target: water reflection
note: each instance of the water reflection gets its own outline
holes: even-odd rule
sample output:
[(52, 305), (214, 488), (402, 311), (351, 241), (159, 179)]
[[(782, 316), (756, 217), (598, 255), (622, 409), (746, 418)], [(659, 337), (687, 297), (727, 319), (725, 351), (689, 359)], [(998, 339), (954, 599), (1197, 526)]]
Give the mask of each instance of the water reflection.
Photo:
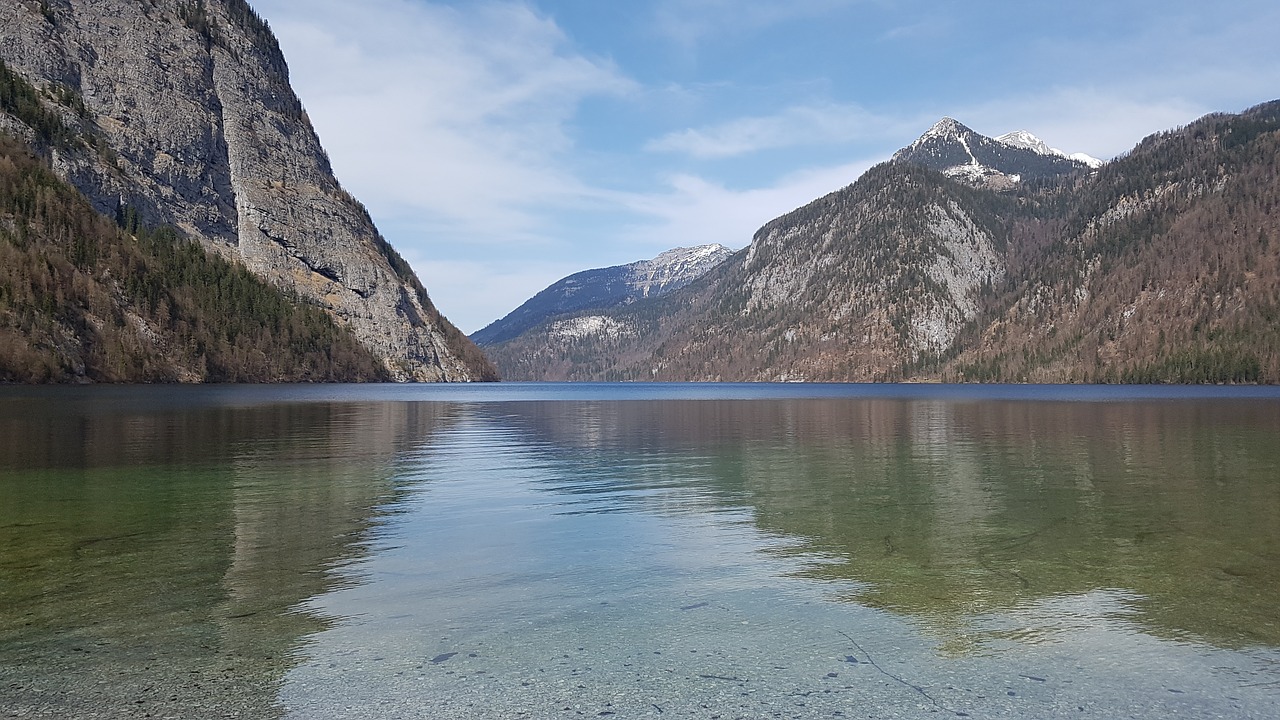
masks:
[(109, 715), (357, 717), (545, 717), (562, 713), (638, 717), (904, 715), (945, 710), (999, 716), (1275, 716), (1280, 637), (1274, 602), (1280, 588), (1280, 407), (1275, 401), (1145, 401), (1069, 403), (886, 397), (832, 399), (424, 402), (329, 398), (263, 402), (246, 390), (106, 388), (99, 392), (29, 392), (0, 399), (0, 702), (18, 714)]
[[(1277, 450), (1271, 439), (1280, 422), (1274, 405), (991, 403), (888, 399), (841, 400), (524, 402), (465, 405), (454, 424), (421, 447), (404, 471), (416, 481), (395, 505), (396, 519), (375, 532), (378, 550), (351, 568), (363, 581), (312, 599), (310, 608), (350, 619), (311, 637), (280, 693), (290, 718), (406, 717), (428, 708), (439, 717), (662, 716), (789, 717), (898, 716), (936, 712), (1006, 717), (1272, 717), (1280, 705), (1274, 624)], [(1214, 572), (1231, 588), (1204, 582)]]
[[(1122, 590), (1145, 629), (1164, 637), (1205, 640), (1223, 647), (1280, 646), (1280, 621), (1273, 601), (1280, 593), (1280, 417), (1276, 403), (1173, 402), (1077, 403), (812, 400), (767, 402), (545, 403), (506, 408), (506, 417), (552, 446), (595, 450), (603, 463), (625, 463), (665, 453), (681, 455), (647, 474), (621, 470), (612, 479), (629, 487), (706, 484), (697, 500), (751, 508), (758, 529), (804, 542), (793, 551), (799, 577), (857, 583), (845, 599), (905, 614), (941, 638), (946, 652), (977, 652), (1000, 634), (973, 627), (973, 617), (1101, 590)], [(1053, 638), (1055, 630), (1025, 635), (1026, 642)]]
[[(107, 391), (49, 392), (0, 404), (0, 606), (0, 705), (15, 714), (206, 717), (277, 715), (276, 694), (301, 637), (326, 627), (327, 618), (294, 610), (300, 602), (335, 588), (334, 568), (362, 557), (366, 533), (397, 495), (396, 458), (448, 423), (454, 409), (447, 405), (317, 403), (239, 407), (206, 401), (199, 389), (134, 389), (155, 398), (117, 406)], [(175, 404), (167, 391), (187, 395)]]

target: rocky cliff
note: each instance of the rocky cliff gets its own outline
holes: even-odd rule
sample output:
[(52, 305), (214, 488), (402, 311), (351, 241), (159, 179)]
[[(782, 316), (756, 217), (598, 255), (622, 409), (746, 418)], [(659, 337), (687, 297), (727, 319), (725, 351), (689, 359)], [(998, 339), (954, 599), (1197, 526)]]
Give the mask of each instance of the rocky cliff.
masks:
[(199, 240), (207, 249), (239, 262), (274, 285), (321, 306), (375, 355), (396, 380), (455, 381), (494, 379), (497, 375), (483, 355), (435, 309), (414, 273), (379, 234), (365, 209), (340, 187), (299, 100), (289, 86), (287, 66), (269, 27), (243, 0), (7, 0), (0, 4), (0, 59), (43, 94), (43, 101), (82, 142), (63, 142), (9, 114), (0, 114), (0, 128), (25, 139), (51, 158), (53, 169), (87, 196), (98, 211), (111, 216), (126, 210), (145, 226), (171, 225)]
[[(891, 162), (873, 168), (851, 185), (764, 225), (748, 248), (678, 292), (609, 311), (584, 313), (489, 350), (511, 379), (858, 381), (915, 380), (1038, 382), (1280, 382), (1280, 165), (1280, 101), (1236, 115), (1214, 115), (1145, 140), (1129, 153), (1100, 167), (998, 143), (949, 120), (942, 122)], [(938, 171), (974, 165), (1037, 179), (993, 185), (984, 177)]]

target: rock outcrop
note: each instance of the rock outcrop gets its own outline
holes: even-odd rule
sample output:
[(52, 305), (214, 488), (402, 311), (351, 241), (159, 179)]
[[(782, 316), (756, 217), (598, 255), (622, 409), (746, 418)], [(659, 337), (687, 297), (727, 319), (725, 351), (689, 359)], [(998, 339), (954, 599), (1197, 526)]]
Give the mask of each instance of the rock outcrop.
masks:
[[(497, 378), (494, 369), (468, 339), (439, 314), (410, 268), (380, 235), (362, 205), (340, 187), (301, 103), (290, 88), (286, 63), (267, 24), (242, 0), (8, 0), (0, 5), (0, 59), (45, 94), (46, 104), (89, 143), (43, 143), (55, 171), (86, 195), (98, 211), (109, 215), (128, 210), (146, 225), (172, 225), (200, 241), (208, 249), (239, 262), (274, 285), (322, 307), (385, 364), (391, 376), (401, 381), (471, 381)], [(0, 128), (40, 145), (40, 135), (12, 116), (0, 115)]]

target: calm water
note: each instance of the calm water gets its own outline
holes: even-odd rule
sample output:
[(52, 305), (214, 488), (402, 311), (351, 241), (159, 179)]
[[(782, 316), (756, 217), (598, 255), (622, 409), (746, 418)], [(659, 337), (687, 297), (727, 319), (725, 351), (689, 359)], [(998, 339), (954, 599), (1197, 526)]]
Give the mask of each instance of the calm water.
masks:
[(0, 717), (569, 718), (1280, 717), (1280, 391), (1271, 389), (725, 385), (503, 385), (495, 386), (0, 388)]

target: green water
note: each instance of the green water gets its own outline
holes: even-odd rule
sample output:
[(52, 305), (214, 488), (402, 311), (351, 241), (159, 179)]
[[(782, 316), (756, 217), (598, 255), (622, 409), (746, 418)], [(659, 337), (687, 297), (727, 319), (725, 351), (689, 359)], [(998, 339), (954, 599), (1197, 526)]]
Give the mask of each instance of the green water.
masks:
[(872, 390), (849, 387), (532, 386), (462, 389), (364, 387), (0, 389), (0, 716), (201, 717), (916, 717), (936, 713), (982, 717), (1276, 717), (1280, 710), (1280, 397), (1092, 391), (1084, 400), (1062, 389)]
[(194, 408), (154, 401), (120, 409), (115, 398), (87, 392), (78, 398), (66, 393), (0, 401), (0, 593), (0, 708), (65, 716), (129, 716), (222, 717), (230, 708), (252, 718), (272, 714), (278, 687), (300, 638), (324, 628), (324, 619), (293, 609), (298, 602), (335, 587), (333, 569), (361, 555), (360, 540), (380, 515), (380, 506), (395, 499), (394, 462), (404, 443), (422, 441), (442, 419), (436, 405), (356, 406), (318, 403), (227, 407), (192, 397)]

